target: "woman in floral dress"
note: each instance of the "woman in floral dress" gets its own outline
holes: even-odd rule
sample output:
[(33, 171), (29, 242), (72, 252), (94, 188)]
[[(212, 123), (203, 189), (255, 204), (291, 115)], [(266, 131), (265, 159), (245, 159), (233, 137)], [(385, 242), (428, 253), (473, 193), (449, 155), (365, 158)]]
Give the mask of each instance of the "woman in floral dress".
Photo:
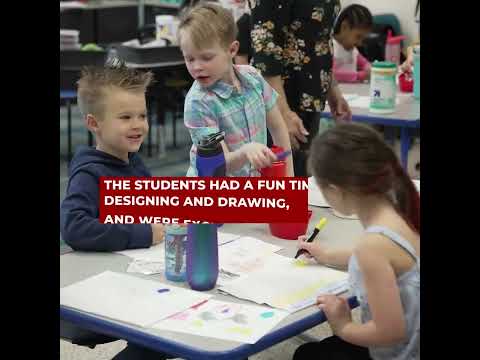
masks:
[(251, 11), (252, 26), (251, 33), (253, 52), (253, 65), (262, 72), (263, 76), (279, 94), (279, 107), (288, 128), (294, 157), (295, 176), (307, 176), (306, 161), (311, 141), (318, 131), (320, 116), (327, 100), (335, 121), (351, 121), (351, 111), (332, 76), (332, 60), (333, 56), (332, 33), (334, 22), (340, 11), (340, 0), (248, 0)]

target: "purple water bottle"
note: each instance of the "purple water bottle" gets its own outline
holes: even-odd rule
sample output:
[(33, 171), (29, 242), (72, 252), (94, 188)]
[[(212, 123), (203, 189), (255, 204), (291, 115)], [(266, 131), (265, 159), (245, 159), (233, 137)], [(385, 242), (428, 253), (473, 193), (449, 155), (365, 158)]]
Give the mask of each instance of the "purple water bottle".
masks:
[(215, 287), (218, 276), (218, 250), (217, 227), (215, 224), (188, 224), (187, 247), (187, 279), (190, 286), (193, 290), (202, 291), (213, 289)]
[[(217, 224), (188, 224), (186, 260), (187, 266), (187, 280), (190, 286), (193, 290), (204, 291), (214, 288), (218, 277), (218, 251)], [(214, 134), (204, 137), (197, 146), (197, 156), (196, 163), (198, 176), (225, 176), (226, 172), (226, 164), (223, 149), (220, 143), (224, 138), (224, 132), (219, 132)]]

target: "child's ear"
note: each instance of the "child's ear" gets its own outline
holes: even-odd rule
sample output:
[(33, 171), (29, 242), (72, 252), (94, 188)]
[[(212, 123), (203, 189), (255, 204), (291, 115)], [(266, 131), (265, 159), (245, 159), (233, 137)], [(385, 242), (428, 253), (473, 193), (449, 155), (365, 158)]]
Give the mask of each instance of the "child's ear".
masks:
[(344, 20), (345, 21), (342, 21), (340, 28), (340, 33), (346, 32), (351, 30), (350, 23), (349, 25), (348, 21)]
[(345, 194), (345, 191), (341, 188), (337, 186), (332, 184), (328, 184), (327, 187), (332, 193), (339, 197), (344, 198)]
[(94, 133), (96, 133), (97, 132), (99, 127), (98, 125), (98, 121), (94, 115), (92, 114), (87, 114), (85, 118), (85, 123), (88, 130)]
[(232, 59), (237, 55), (239, 48), (239, 41), (235, 40), (230, 44), (229, 49), (230, 57), (231, 55)]

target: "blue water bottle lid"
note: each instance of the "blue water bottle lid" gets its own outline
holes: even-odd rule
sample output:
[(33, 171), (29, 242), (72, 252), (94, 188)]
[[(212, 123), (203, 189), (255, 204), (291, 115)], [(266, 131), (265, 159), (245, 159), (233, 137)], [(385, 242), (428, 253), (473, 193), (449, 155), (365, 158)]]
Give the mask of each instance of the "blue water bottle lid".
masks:
[(225, 132), (221, 131), (220, 132), (214, 133), (203, 137), (200, 141), (197, 146), (197, 154), (200, 156), (206, 157), (210, 156), (214, 156), (224, 151), (220, 143), (225, 137)]

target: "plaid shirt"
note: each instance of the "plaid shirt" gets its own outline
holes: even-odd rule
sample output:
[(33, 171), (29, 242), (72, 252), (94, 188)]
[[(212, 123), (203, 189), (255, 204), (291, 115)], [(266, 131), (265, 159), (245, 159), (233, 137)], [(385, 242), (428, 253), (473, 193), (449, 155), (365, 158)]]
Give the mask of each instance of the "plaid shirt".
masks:
[[(240, 94), (233, 86), (222, 81), (218, 81), (208, 88), (203, 88), (196, 80), (190, 89), (186, 97), (184, 111), (184, 122), (190, 133), (193, 144), (190, 153), (190, 166), (186, 176), (197, 176), (196, 163), (196, 146), (202, 137), (220, 131), (225, 131), (225, 141), (230, 151), (235, 151), (245, 144), (252, 142), (266, 144), (267, 140), (266, 123), (266, 114), (274, 107), (278, 95), (274, 89), (267, 83), (255, 68), (247, 65), (234, 65), (235, 72), (240, 81), (242, 90)], [(241, 169), (227, 174), (229, 176), (245, 176), (258, 175), (257, 171), (251, 167), (250, 163), (246, 163)]]

